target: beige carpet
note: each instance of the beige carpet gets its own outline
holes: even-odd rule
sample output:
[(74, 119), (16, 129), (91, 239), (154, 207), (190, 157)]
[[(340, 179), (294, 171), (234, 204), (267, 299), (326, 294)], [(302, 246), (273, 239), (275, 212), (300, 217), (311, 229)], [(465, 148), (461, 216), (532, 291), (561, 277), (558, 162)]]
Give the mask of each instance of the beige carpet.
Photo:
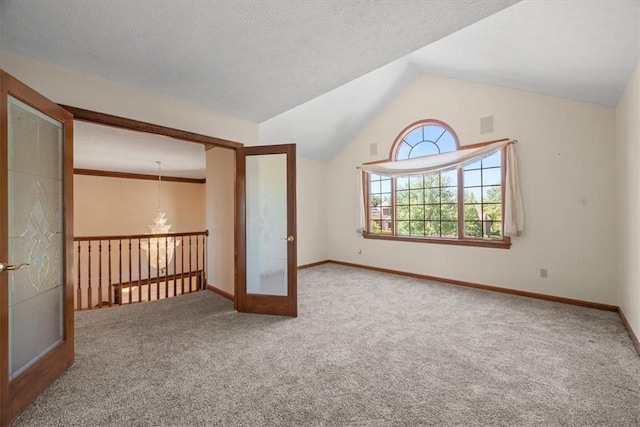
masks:
[(323, 425), (388, 426), (423, 425), (446, 426), (640, 426), (640, 361), (616, 313), (607, 312), (435, 283), (329, 264), (299, 272), (299, 317), (295, 319), (234, 313), (230, 302), (210, 292), (200, 292), (163, 301), (77, 314), (76, 319), (77, 353), (75, 365), (55, 383), (15, 422), (15, 426), (318, 426)]

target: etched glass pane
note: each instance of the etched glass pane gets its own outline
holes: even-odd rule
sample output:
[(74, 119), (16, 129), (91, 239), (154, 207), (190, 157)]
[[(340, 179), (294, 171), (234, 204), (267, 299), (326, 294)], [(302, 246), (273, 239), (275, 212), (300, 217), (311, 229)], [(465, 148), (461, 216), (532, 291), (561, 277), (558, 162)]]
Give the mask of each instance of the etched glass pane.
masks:
[(246, 157), (246, 204), (247, 226), (247, 258), (246, 262), (247, 274), (247, 293), (254, 294), (286, 296), (288, 292), (287, 281), (287, 197), (286, 154), (272, 154)]
[(17, 376), (63, 339), (63, 264), (64, 260), (63, 197), (63, 129), (62, 124), (14, 98), (9, 98), (8, 191), (9, 212), (9, 264), (29, 263), (25, 268), (9, 273), (9, 354), (10, 378)]

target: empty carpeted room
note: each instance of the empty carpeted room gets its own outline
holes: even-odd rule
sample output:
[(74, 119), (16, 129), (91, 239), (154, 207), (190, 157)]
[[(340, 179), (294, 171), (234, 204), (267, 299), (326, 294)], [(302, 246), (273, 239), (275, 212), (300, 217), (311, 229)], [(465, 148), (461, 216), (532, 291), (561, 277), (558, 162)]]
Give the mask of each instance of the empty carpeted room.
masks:
[(327, 425), (640, 426), (640, 167), (640, 4), (637, 0), (341, 1), (163, 1), (0, 0), (0, 366), (0, 426), (200, 426)]

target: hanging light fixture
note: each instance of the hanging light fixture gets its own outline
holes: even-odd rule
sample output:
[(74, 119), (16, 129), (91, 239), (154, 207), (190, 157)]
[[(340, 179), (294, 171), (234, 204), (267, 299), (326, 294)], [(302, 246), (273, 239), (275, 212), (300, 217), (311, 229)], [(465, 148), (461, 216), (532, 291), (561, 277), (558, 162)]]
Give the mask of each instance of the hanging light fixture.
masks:
[[(149, 242), (141, 242), (141, 247), (148, 254), (151, 267), (157, 270), (164, 270), (170, 263), (174, 254), (174, 250), (182, 241), (173, 237), (161, 237), (159, 238), (149, 238)], [(164, 234), (168, 233), (172, 225), (166, 224), (167, 220), (166, 213), (161, 210), (161, 183), (162, 179), (161, 166), (161, 161), (155, 161), (158, 165), (158, 210), (153, 219), (153, 223), (148, 226), (150, 230), (150, 234)]]

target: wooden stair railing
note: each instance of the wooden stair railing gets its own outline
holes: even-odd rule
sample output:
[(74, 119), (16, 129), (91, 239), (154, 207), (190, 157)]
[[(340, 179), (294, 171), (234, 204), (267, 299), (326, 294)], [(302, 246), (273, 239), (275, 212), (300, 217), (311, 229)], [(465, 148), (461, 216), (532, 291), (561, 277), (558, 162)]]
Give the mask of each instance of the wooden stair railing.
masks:
[[(74, 306), (76, 310), (88, 310), (167, 298), (200, 290), (206, 288), (206, 254), (208, 231), (177, 233), (74, 237), (76, 291), (74, 295)], [(163, 258), (170, 260), (163, 263)], [(151, 255), (155, 251), (155, 259)]]

